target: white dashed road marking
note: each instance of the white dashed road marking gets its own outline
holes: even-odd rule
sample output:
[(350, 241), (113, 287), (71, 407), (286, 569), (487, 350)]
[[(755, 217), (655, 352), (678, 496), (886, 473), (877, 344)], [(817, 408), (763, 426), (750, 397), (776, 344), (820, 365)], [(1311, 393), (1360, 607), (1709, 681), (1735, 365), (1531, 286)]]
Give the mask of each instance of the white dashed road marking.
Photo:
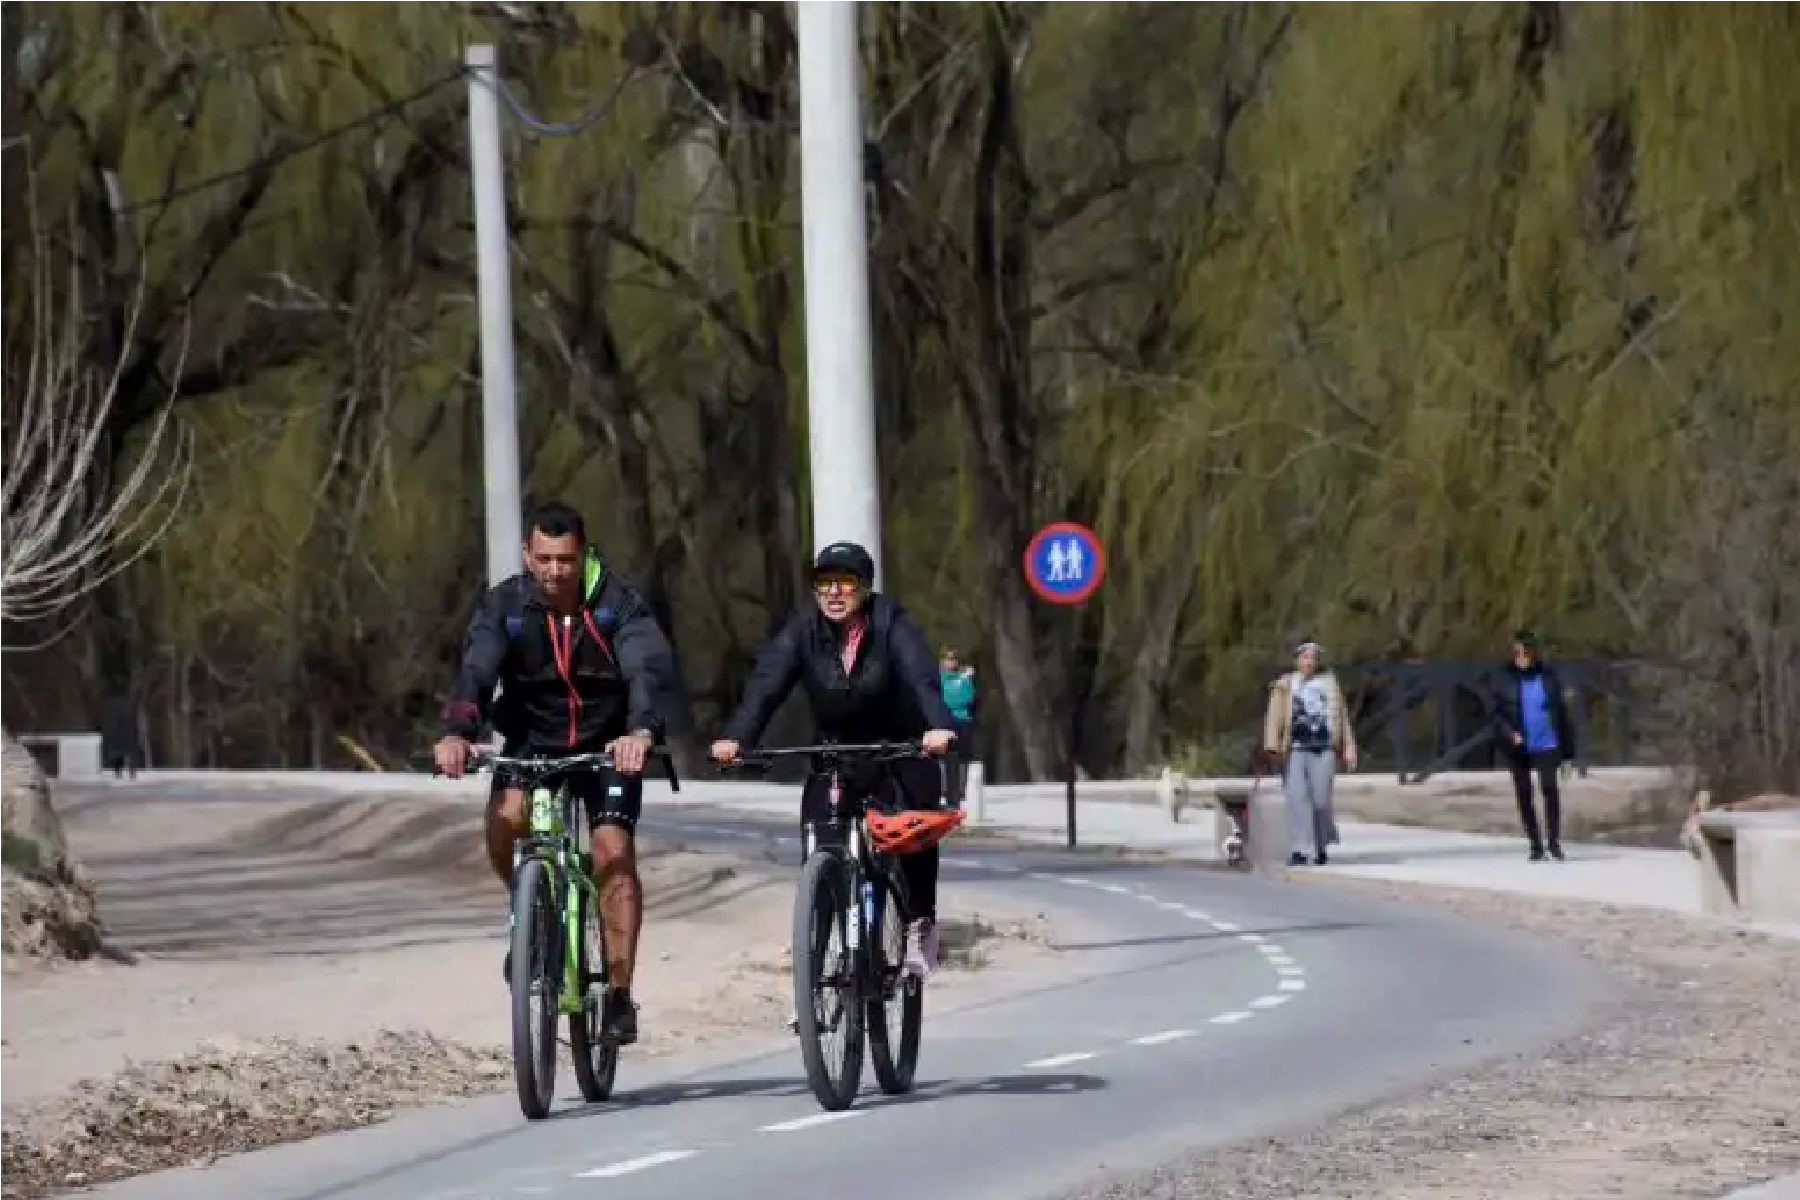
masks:
[(697, 1152), (690, 1150), (669, 1150), (646, 1155), (578, 1173), (575, 1177), (591, 1179), (604, 1178), (614, 1178), (693, 1157)]
[(1253, 1014), (1249, 1011), (1235, 1010), (1220, 1014), (1211, 1018), (1211, 1023), (1215, 1024), (1226, 1025), (1234, 1024), (1251, 1018)]
[(794, 1132), (837, 1121), (865, 1115), (868, 1110), (843, 1110), (835, 1112), (822, 1112), (791, 1120), (761, 1127), (761, 1132)]
[(1050, 1069), (1096, 1058), (1095, 1052), (1075, 1052), (1051, 1056), (1029, 1062), (1024, 1064), (1025, 1069)]
[(1249, 1006), (1254, 1009), (1263, 1010), (1272, 1009), (1288, 1002), (1292, 998), (1287, 995), (1265, 995), (1249, 1002)]
[(1195, 1032), (1190, 1030), (1176, 1029), (1138, 1037), (1132, 1039), (1132, 1044), (1142, 1046), (1158, 1045), (1192, 1036)]

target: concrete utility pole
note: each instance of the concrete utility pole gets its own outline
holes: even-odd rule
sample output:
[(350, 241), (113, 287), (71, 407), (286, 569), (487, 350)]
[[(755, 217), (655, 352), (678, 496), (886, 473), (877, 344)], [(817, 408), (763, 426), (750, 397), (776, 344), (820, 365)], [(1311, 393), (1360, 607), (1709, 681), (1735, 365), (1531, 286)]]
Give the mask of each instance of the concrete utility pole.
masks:
[(850, 0), (811, 0), (797, 4), (810, 475), (814, 550), (838, 540), (861, 542), (875, 559), (879, 587), (883, 560), (875, 414), (864, 185), (864, 134), (861, 110), (857, 4)]
[(476, 44), (467, 48), (471, 172), (476, 226), (483, 399), (483, 451), (488, 579), (494, 584), (520, 571), (523, 525), (515, 384), (515, 367), (506, 198), (495, 47)]

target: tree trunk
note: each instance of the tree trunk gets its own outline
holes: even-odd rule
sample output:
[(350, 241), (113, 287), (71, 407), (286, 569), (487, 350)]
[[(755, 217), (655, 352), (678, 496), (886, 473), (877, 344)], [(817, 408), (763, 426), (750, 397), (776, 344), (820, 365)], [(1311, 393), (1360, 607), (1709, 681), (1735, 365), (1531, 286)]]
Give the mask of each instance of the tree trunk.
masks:
[(1132, 776), (1157, 765), (1164, 752), (1163, 738), (1167, 721), (1167, 701), (1176, 640), (1186, 608), (1192, 598), (1194, 573), (1190, 564), (1184, 564), (1185, 583), (1159, 590), (1144, 627), (1130, 678), (1125, 683), (1126, 732), (1125, 741), (1125, 769)]

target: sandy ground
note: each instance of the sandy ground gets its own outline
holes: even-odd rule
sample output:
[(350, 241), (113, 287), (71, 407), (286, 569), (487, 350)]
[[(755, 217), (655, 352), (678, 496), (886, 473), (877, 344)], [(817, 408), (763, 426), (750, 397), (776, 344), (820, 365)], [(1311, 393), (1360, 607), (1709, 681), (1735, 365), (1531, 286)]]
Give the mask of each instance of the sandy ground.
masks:
[(1612, 971), (1622, 986), (1581, 1034), (1543, 1053), (1512, 1059), (1418, 1093), (1358, 1111), (1313, 1131), (1205, 1152), (1163, 1168), (1075, 1194), (1086, 1200), (1657, 1200), (1711, 1197), (1800, 1168), (1800, 943), (1669, 913), (1480, 892), (1314, 876), (1308, 884), (1360, 888), (1401, 902), (1441, 905), (1475, 919), (1508, 925), (1567, 942)]
[[(231, 1150), (379, 1120), (397, 1107), (511, 1088), (503, 962), (506, 899), (480, 851), (477, 809), (407, 797), (234, 801), (182, 799), (165, 791), (123, 789), (82, 795), (60, 803), (73, 849), (99, 880), (102, 911), (115, 942), (137, 961), (53, 966), (8, 960), (3, 993), (6, 1195), (36, 1195), (44, 1184), (94, 1182), (202, 1157), (219, 1128), (234, 1128)], [(641, 848), (647, 910), (636, 987), (643, 1033), (630, 1058), (733, 1049), (781, 1036), (791, 1000), (786, 951), (793, 887), (791, 868), (648, 841)], [(1041, 913), (998, 911), (948, 884), (940, 898), (948, 949), (933, 991), (950, 1004), (1040, 979), (1058, 958)]]

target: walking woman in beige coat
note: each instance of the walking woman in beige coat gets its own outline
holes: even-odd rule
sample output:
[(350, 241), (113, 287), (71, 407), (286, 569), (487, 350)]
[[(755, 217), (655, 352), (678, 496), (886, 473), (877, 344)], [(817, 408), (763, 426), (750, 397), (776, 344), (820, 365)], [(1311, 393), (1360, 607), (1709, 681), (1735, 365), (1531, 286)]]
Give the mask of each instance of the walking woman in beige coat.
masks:
[(1344, 698), (1335, 676), (1319, 667), (1323, 651), (1317, 643), (1308, 641), (1295, 649), (1295, 670), (1279, 677), (1271, 686), (1264, 731), (1264, 748), (1271, 760), (1282, 767), (1290, 837), (1290, 866), (1328, 863), (1327, 847), (1340, 841), (1332, 801), (1337, 762), (1340, 755), (1348, 771), (1357, 769), (1357, 749)]

